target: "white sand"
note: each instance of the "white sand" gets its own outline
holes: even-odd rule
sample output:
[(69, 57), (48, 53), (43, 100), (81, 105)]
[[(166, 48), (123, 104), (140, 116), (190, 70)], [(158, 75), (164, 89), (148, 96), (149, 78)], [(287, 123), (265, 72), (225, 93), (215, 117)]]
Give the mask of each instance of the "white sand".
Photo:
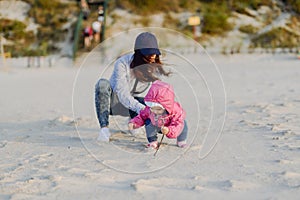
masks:
[[(49, 69), (45, 63), (42, 68), (26, 68), (27, 63), (26, 59), (16, 59), (0, 60), (0, 199), (73, 199), (297, 199), (300, 193), (300, 102), (299, 91), (300, 61), (293, 55), (277, 55), (263, 54), (226, 56), (212, 55), (220, 70), (226, 93), (224, 93), (221, 80), (214, 68), (203, 56), (193, 54), (194, 49), (190, 49), (186, 49), (179, 52), (189, 59), (195, 60), (200, 59), (196, 66), (200, 66), (199, 71), (188, 64), (173, 57), (171, 63), (182, 63), (174, 67), (175, 75), (167, 81), (174, 84), (178, 100), (182, 103), (187, 112), (190, 148), (184, 150), (176, 147), (174, 140), (164, 139), (164, 143), (156, 157), (145, 149), (146, 140), (143, 134), (133, 136), (126, 134), (126, 118), (118, 117), (111, 117), (112, 141), (108, 144), (97, 143), (96, 139), (99, 129), (94, 109), (94, 85), (99, 76), (107, 77), (111, 70), (109, 66), (102, 76), (103, 66), (98, 54), (87, 57), (83, 68), (72, 67), (72, 62), (65, 58), (53, 58), (53, 67)], [(0, 10), (3, 16), (15, 19), (23, 19), (28, 8), (24, 9), (20, 12), (7, 12), (2, 5)], [(116, 43), (118, 47), (134, 43), (126, 38)], [(123, 53), (123, 49), (112, 49), (115, 54)], [(110, 61), (112, 52), (108, 52), (105, 59)], [(172, 43), (178, 42), (176, 37), (171, 39)], [(168, 43), (169, 39), (160, 41)], [(226, 110), (225, 126), (223, 125)]]
[[(113, 136), (114, 140), (109, 144), (100, 144), (95, 141), (98, 129), (94, 113), (76, 117), (79, 129), (79, 134), (75, 131), (72, 113), (72, 87), (78, 68), (64, 67), (33, 69), (11, 67), (9, 72), (1, 71), (1, 105), (0, 109), (1, 137), (1, 178), (1, 199), (98, 199), (102, 197), (113, 199), (131, 195), (133, 199), (149, 198), (181, 198), (188, 197), (192, 199), (201, 198), (242, 198), (246, 196), (252, 199), (295, 199), (299, 193), (300, 182), (299, 137), (299, 122), (300, 100), (298, 94), (299, 60), (294, 59), (294, 55), (252, 55), (220, 56), (214, 55), (214, 59), (220, 68), (227, 94), (227, 115), (221, 139), (211, 153), (203, 159), (197, 158), (202, 145), (196, 142), (185, 152), (172, 145), (172, 141), (167, 141), (155, 158), (142, 147), (146, 139), (141, 135), (134, 137), (118, 133)], [(87, 96), (92, 103), (93, 93)], [(188, 113), (190, 117), (198, 113)], [(118, 131), (118, 127), (112, 130)], [(202, 130), (200, 125), (200, 135)]]
[[(216, 103), (212, 126), (208, 125), (210, 117), (210, 101), (203, 97), (208, 94), (204, 86), (195, 80), (192, 85), (195, 89), (200, 87), (201, 91), (195, 91), (201, 112), (197, 111), (189, 89), (183, 88), (181, 79), (171, 78), (179, 99), (188, 113), (190, 148), (184, 150), (176, 147), (173, 140), (166, 140), (156, 156), (144, 149), (146, 142), (145, 136), (141, 134), (134, 137), (119, 131), (126, 126), (126, 119), (119, 117), (111, 118), (111, 129), (115, 134), (109, 144), (97, 143), (96, 139), (99, 129), (93, 108), (94, 84), (99, 76), (99, 65), (90, 58), (85, 62), (90, 66), (82, 69), (75, 85), (74, 81), (79, 68), (70, 66), (70, 62), (61, 62), (50, 68), (30, 68), (22, 67), (22, 61), (6, 60), (10, 70), (4, 71), (0, 65), (0, 156), (0, 199), (160, 199), (297, 199), (300, 193), (300, 100), (299, 93), (300, 61), (293, 55), (284, 55), (257, 54), (253, 55), (236, 55), (230, 56), (212, 55), (220, 70), (226, 91), (226, 116), (224, 129), (216, 146), (208, 153), (218, 135), (218, 128), (222, 123), (222, 105), (224, 101), (221, 93), (214, 94), (213, 82), (218, 85), (218, 78), (205, 76), (208, 85), (212, 88), (213, 99)], [(188, 66), (183, 73), (190, 81), (196, 76)], [(73, 83), (75, 87), (72, 106)], [(206, 69), (202, 69), (201, 73), (207, 74)], [(204, 140), (207, 131), (211, 134)], [(196, 57), (192, 53), (184, 56)], [(74, 108), (74, 122), (72, 107)], [(216, 132), (209, 132), (215, 128)]]

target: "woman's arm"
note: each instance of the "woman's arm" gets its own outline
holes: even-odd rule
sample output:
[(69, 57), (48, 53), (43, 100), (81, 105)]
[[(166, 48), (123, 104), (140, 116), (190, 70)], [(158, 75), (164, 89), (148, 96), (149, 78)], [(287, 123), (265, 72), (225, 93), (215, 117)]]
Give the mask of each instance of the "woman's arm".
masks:
[(131, 59), (130, 59), (129, 55), (126, 55), (117, 60), (115, 64), (113, 73), (110, 79), (111, 85), (113, 90), (117, 95), (119, 99), (119, 100), (125, 107), (138, 113), (145, 108), (145, 106), (139, 102), (131, 95), (130, 90), (131, 92), (130, 83), (130, 67), (129, 67)]
[(131, 122), (133, 125), (133, 127), (131, 127), (135, 129), (140, 127), (144, 125), (146, 120), (149, 118), (150, 112), (149, 108), (147, 106), (144, 110), (140, 110), (142, 111), (138, 114), (140, 115), (138, 115), (129, 121), (129, 125)]

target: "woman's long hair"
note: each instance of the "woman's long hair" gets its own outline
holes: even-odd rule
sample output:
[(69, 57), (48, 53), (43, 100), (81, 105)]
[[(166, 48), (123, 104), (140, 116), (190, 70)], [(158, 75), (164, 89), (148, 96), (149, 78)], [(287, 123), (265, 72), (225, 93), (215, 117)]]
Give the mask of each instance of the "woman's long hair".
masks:
[(133, 69), (133, 72), (138, 81), (143, 82), (152, 82), (161, 79), (158, 77), (162, 75), (166, 76), (170, 76), (171, 72), (167, 72), (163, 69), (163, 65), (161, 61), (160, 62), (160, 57), (157, 55), (154, 63), (150, 63), (150, 61), (139, 51), (141, 50), (135, 50), (134, 56), (129, 68)]

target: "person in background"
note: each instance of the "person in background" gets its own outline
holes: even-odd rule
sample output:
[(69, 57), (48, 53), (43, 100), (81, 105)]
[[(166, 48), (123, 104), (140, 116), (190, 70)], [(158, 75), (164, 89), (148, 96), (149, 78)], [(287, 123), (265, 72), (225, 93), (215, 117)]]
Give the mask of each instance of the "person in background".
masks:
[(89, 15), (90, 15), (90, 10), (88, 5), (86, 1), (87, 0), (81, 0), (81, 8), (83, 15), (83, 19), (86, 20), (87, 20)]
[(84, 45), (85, 49), (89, 49), (91, 46), (91, 42), (93, 39), (93, 31), (90, 25), (87, 25), (84, 29), (83, 33), (84, 37)]
[(101, 24), (102, 26), (104, 19), (104, 11), (103, 6), (100, 5), (98, 8), (98, 20)]
[(92, 23), (92, 27), (94, 35), (94, 40), (97, 45), (100, 41), (101, 24), (99, 21), (95, 21)]

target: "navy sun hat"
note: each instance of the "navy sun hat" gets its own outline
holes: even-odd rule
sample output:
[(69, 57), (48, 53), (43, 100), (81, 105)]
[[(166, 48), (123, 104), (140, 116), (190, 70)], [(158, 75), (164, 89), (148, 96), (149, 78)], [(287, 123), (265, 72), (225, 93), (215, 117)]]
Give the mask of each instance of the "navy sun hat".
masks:
[(155, 54), (157, 55), (161, 55), (161, 52), (159, 51), (157, 39), (156, 39), (155, 35), (149, 32), (144, 32), (140, 34), (139, 34), (136, 39), (135, 41), (134, 50), (140, 50), (143, 55), (151, 55)]

